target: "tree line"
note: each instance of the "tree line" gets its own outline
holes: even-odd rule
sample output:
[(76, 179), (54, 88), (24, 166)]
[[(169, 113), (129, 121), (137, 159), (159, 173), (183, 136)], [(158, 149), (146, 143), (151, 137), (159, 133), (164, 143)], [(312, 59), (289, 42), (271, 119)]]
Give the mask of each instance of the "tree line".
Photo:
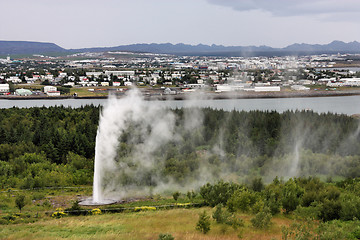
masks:
[[(206, 108), (200, 110), (201, 124), (194, 129), (188, 130), (185, 119), (187, 109), (178, 109), (172, 110), (176, 117), (176, 130), (179, 134), (178, 139), (171, 140), (153, 153), (160, 164), (147, 172), (140, 180), (136, 179), (137, 184), (152, 185), (156, 184), (150, 176), (155, 175), (184, 184), (190, 179), (196, 179), (202, 167), (206, 166), (215, 179), (225, 177), (220, 174), (226, 172), (228, 176), (237, 176), (237, 180), (245, 180), (245, 176), (268, 176), (267, 183), (277, 176), (288, 173), (294, 158), (298, 157), (297, 176), (315, 176), (320, 175), (350, 177), (360, 177), (360, 149), (359, 120), (349, 116), (329, 113), (320, 114), (309, 111), (289, 111), (282, 113), (270, 111), (225, 111)], [(90, 105), (75, 109), (67, 107), (44, 107), (0, 109), (0, 184), (1, 188), (12, 187), (30, 188), (52, 186), (66, 186), (92, 183), (93, 165), (95, 150), (95, 141), (99, 119), (100, 107)], [(134, 150), (134, 146), (142, 140), (140, 134), (134, 126), (121, 134), (117, 162), (126, 162)], [(128, 183), (134, 183), (133, 176), (126, 176), (121, 180)]]

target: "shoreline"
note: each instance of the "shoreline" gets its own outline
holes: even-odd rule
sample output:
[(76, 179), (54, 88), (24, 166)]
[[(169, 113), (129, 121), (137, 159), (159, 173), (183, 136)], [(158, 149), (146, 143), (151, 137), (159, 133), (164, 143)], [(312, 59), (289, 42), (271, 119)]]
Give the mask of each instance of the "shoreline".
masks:
[[(183, 93), (171, 95), (157, 94), (144, 94), (144, 99), (149, 101), (156, 100), (164, 101), (169, 100), (183, 101), (196, 96), (198, 100), (214, 99), (212, 100), (235, 99), (250, 99), (283, 98), (297, 98), (320, 97), (350, 96), (360, 95), (360, 90), (329, 91), (319, 91), (309, 90), (311, 91), (295, 92), (286, 91), (276, 92), (248, 92), (242, 91), (236, 92), (208, 93), (204, 92), (196, 93), (198, 92), (190, 93)], [(0, 100), (51, 100), (74, 99), (107, 99), (109, 96), (12, 96), (8, 96), (0, 96)], [(114, 95), (118, 98), (124, 97), (124, 93), (120, 95)]]

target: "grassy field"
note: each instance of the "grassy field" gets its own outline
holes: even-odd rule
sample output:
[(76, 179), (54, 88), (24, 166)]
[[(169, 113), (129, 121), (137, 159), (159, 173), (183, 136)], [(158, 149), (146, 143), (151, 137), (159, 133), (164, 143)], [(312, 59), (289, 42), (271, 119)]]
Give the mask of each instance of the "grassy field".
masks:
[(0, 231), (1, 239), (62, 239), (66, 238), (77, 239), (158, 239), (159, 233), (169, 233), (176, 239), (259, 239), (281, 239), (281, 227), (290, 224), (291, 220), (281, 217), (274, 217), (272, 220), (272, 226), (266, 230), (259, 230), (252, 227), (250, 223), (251, 215), (242, 215), (239, 217), (245, 220), (245, 226), (236, 230), (226, 225), (214, 223), (216, 222), (211, 220), (211, 229), (209, 233), (203, 234), (196, 230), (195, 227), (198, 220), (199, 213), (205, 210), (210, 215), (214, 210), (207, 207), (196, 209), (177, 209), (139, 212), (108, 214), (89, 216), (70, 216), (57, 219), (44, 219), (34, 223), (22, 224), (3, 225)]
[[(25, 191), (1, 191), (0, 196), (0, 239), (158, 239), (159, 233), (168, 233), (177, 239), (240, 239), (281, 239), (281, 227), (289, 225), (292, 220), (282, 215), (272, 217), (270, 229), (260, 230), (253, 227), (250, 220), (254, 215), (238, 213), (237, 217), (241, 218), (245, 225), (236, 229), (224, 224), (218, 224), (211, 217), (211, 229), (209, 233), (203, 234), (195, 229), (200, 213), (205, 211), (210, 217), (216, 208), (204, 207), (183, 207), (182, 204), (190, 202), (183, 194), (177, 202), (171, 196), (165, 197), (157, 196), (123, 204), (100, 206), (101, 209), (128, 208), (143, 206), (155, 206), (177, 204), (181, 207), (170, 209), (160, 209), (136, 212), (132, 209), (117, 213), (103, 213), (99, 215), (71, 216), (67, 215), (60, 218), (53, 218), (51, 214), (59, 208), (65, 209), (71, 207), (75, 200), (91, 194), (91, 188), (50, 189)], [(15, 198), (21, 194), (26, 196), (26, 203), (20, 214), (15, 204)], [(200, 202), (200, 199), (193, 199), (191, 202), (195, 203)], [(90, 210), (98, 207), (81, 207)]]

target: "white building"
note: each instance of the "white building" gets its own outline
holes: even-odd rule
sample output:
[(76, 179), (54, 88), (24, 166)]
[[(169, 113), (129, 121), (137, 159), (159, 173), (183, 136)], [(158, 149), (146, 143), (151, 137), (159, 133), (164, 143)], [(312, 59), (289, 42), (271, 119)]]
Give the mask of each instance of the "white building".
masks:
[(280, 87), (281, 86), (264, 86), (260, 87), (256, 86), (258, 87), (254, 87), (254, 91), (257, 92), (279, 92), (281, 90)]
[(218, 84), (216, 87), (216, 92), (222, 92), (237, 91), (244, 90), (244, 85), (234, 85), (222, 84)]
[(119, 77), (123, 77), (128, 76), (133, 77), (135, 75), (135, 71), (105, 71), (105, 75), (109, 76), (111, 75)]
[(21, 83), (22, 81), (19, 77), (15, 76), (12, 76), (6, 79), (7, 82), (17, 83)]
[(44, 89), (44, 93), (55, 91), (57, 91), (57, 87), (51, 86), (45, 86)]
[(10, 92), (9, 84), (0, 84), (0, 93), (6, 93)]
[(49, 96), (60, 96), (60, 91), (48, 91), (46, 94)]
[(75, 82), (68, 82), (62, 85), (65, 86), (71, 86), (71, 87), (75, 86)]
[(99, 76), (103, 74), (103, 72), (86, 72), (86, 76), (90, 77), (93, 76), (94, 78), (98, 78)]
[(129, 81), (125, 81), (127, 82), (124, 82), (124, 86), (132, 86), (132, 82)]
[(308, 87), (306, 87), (302, 85), (292, 85), (291, 88), (292, 90), (301, 91), (307, 91), (311, 89)]

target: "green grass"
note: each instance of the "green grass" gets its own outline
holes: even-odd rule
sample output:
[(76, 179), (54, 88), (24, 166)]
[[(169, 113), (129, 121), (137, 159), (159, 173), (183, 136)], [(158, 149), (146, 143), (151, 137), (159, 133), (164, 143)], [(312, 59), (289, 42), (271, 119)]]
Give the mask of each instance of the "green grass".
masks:
[(279, 239), (281, 235), (281, 226), (290, 224), (290, 219), (276, 218), (273, 221), (274, 223), (270, 229), (264, 230), (258, 230), (253, 228), (249, 221), (251, 215), (240, 215), (241, 218), (245, 220), (245, 227), (240, 229), (235, 230), (230, 227), (215, 223), (215, 221), (211, 221), (211, 229), (209, 233), (205, 235), (195, 230), (195, 227), (198, 220), (199, 213), (205, 210), (209, 216), (213, 213), (213, 209), (208, 207), (199, 209), (177, 209), (146, 212), (108, 214), (92, 216), (66, 217), (58, 219), (48, 219), (29, 224), (4, 225), (0, 230), (0, 235), (2, 239), (58, 239), (66, 238), (75, 239), (157, 239), (160, 233), (170, 233), (177, 239), (237, 239), (240, 233), (244, 239), (270, 239), (275, 238)]

